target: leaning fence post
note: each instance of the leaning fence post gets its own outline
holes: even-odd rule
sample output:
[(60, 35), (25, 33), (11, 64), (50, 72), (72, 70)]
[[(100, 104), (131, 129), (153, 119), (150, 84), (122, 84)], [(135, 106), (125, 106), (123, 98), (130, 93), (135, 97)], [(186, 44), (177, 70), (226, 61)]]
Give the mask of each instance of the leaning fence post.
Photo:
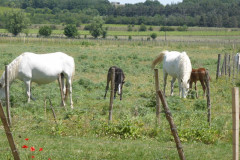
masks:
[(220, 75), (220, 66), (221, 58), (221, 54), (218, 54), (218, 60), (217, 67), (216, 80), (217, 80)]
[(157, 125), (160, 125), (160, 99), (157, 92), (159, 89), (159, 78), (158, 69), (154, 69), (155, 82), (156, 96), (156, 119)]
[(210, 89), (209, 78), (210, 80), (208, 70), (206, 70), (205, 80), (206, 86), (207, 91), (206, 89), (206, 91), (207, 95), (206, 93), (207, 99), (207, 103), (208, 113), (208, 117), (207, 115), (208, 119), (209, 125), (211, 125), (211, 108), (210, 93)]
[(232, 121), (233, 127), (233, 147), (232, 145), (233, 151), (233, 160), (239, 160), (239, 89), (238, 87), (234, 87), (232, 90), (232, 117), (233, 123)]
[(110, 98), (109, 113), (109, 124), (112, 120), (112, 116), (113, 104), (114, 96), (115, 82), (115, 68), (112, 68), (111, 73), (111, 91)]
[(178, 152), (179, 156), (181, 160), (185, 160), (185, 158), (183, 148), (180, 140), (178, 135), (177, 128), (174, 123), (171, 112), (170, 112), (169, 108), (165, 99), (165, 97), (162, 92), (163, 91), (158, 90), (157, 92), (162, 103), (166, 116), (167, 119), (170, 125), (171, 130), (172, 134), (174, 137), (174, 138)]
[(6, 105), (7, 119), (9, 126), (11, 126), (11, 118), (10, 105), (9, 90), (9, 78), (8, 65), (6, 65), (5, 68), (5, 91)]
[(7, 138), (12, 152), (14, 159), (15, 160), (20, 160), (19, 154), (14, 142), (12, 134), (9, 126), (5, 116), (4, 111), (2, 107), (1, 100), (0, 103), (0, 115), (2, 123), (4, 127)]

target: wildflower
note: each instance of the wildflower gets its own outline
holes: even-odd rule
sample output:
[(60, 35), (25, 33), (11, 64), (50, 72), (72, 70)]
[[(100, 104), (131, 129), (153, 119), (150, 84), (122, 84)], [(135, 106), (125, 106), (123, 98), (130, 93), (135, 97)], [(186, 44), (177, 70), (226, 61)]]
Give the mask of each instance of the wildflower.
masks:
[(35, 158), (35, 156), (30, 157), (33, 158)]
[(30, 140), (28, 139), (30, 138), (25, 138), (26, 141)]
[(36, 148), (32, 147), (31, 146), (30, 151), (35, 151), (35, 149)]
[(23, 144), (22, 148), (28, 148), (28, 146), (24, 145)]
[(40, 148), (39, 151), (43, 151), (43, 148)]

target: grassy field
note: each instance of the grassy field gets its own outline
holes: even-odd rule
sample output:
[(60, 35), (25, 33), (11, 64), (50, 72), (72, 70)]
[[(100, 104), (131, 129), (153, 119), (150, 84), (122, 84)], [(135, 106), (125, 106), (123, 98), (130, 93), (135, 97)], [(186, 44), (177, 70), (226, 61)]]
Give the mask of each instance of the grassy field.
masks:
[[(59, 106), (60, 102), (59, 88), (57, 82), (46, 85), (40, 85), (32, 84), (32, 95), (38, 99), (30, 103), (26, 103), (25, 87), (21, 81), (15, 81), (10, 87), (13, 123), (12, 132), (22, 159), (31, 159), (32, 154), (37, 159), (94, 159), (156, 159), (169, 160), (178, 159), (177, 151), (167, 122), (163, 113), (161, 115), (161, 127), (155, 126), (155, 97), (153, 72), (150, 67), (153, 59), (163, 50), (187, 51), (194, 68), (203, 67), (208, 68), (211, 78), (212, 125), (208, 127), (207, 118), (206, 100), (201, 95), (198, 100), (190, 96), (186, 99), (180, 99), (177, 94), (178, 88), (177, 83), (174, 89), (175, 97), (168, 96), (167, 100), (177, 126), (180, 138), (183, 143), (183, 148), (187, 159), (195, 160), (210, 159), (224, 160), (232, 158), (231, 99), (231, 90), (234, 85), (230, 79), (223, 77), (216, 82), (215, 78), (217, 59), (217, 54), (234, 53), (240, 48), (237, 44), (232, 49), (232, 44), (213, 44), (169, 42), (147, 42), (94, 40), (42, 39), (30, 39), (24, 42), (21, 38), (0, 38), (0, 72), (4, 71), (4, 65), (9, 63), (16, 57), (26, 51), (41, 53), (46, 53), (60, 51), (64, 52), (74, 57), (76, 65), (76, 74), (74, 78), (73, 88), (74, 110), (70, 110), (69, 103), (66, 110)], [(126, 77), (126, 82), (123, 89), (123, 98), (121, 102), (118, 97), (114, 101), (113, 122), (108, 126), (108, 113), (109, 99), (103, 100), (108, 68), (113, 65), (119, 66), (124, 70)], [(0, 125), (0, 159), (13, 159), (11, 155), (3, 128)], [(44, 106), (45, 97), (51, 99), (57, 118), (57, 125), (54, 120), (48, 102), (46, 112)], [(22, 145), (33, 146), (37, 149), (33, 153), (29, 149), (23, 149)], [(169, 76), (166, 95), (170, 93), (170, 80)], [(160, 64), (160, 85), (162, 89), (162, 70)], [(199, 86), (199, 95), (203, 94), (200, 86)], [(43, 147), (43, 151), (37, 150)], [(24, 138), (29, 138), (28, 142)]]

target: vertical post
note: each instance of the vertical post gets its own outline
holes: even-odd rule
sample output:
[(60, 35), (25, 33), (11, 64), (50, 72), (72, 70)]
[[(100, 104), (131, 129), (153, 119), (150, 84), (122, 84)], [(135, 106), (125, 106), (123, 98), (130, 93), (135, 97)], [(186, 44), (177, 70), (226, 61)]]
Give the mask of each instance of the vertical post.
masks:
[(221, 54), (218, 54), (218, 60), (217, 67), (216, 80), (217, 80), (220, 75), (220, 66), (221, 58)]
[(237, 78), (238, 80), (239, 72), (239, 53), (237, 56)]
[(154, 69), (155, 82), (156, 96), (156, 119), (157, 125), (160, 125), (160, 99), (157, 92), (159, 89), (159, 78), (158, 69)]
[(109, 113), (109, 124), (112, 120), (112, 116), (113, 104), (114, 96), (115, 82), (115, 68), (112, 68), (111, 73), (111, 91), (110, 98)]
[(223, 76), (225, 71), (224, 69), (226, 68), (224, 67), (226, 62), (225, 60), (225, 56), (224, 55), (223, 62), (221, 70), (221, 76)]
[(59, 86), (60, 88), (61, 100), (61, 104), (66, 110), (65, 106), (64, 97), (63, 91), (62, 84), (61, 74), (59, 74), (58, 79)]
[(235, 64), (236, 66), (235, 58), (234, 54), (232, 54), (232, 58), (233, 70), (232, 74), (233, 80), (234, 83), (235, 75)]
[(2, 123), (4, 127), (7, 138), (12, 152), (14, 159), (15, 160), (20, 160), (20, 159), (17, 148), (16, 148), (13, 138), (10, 128), (7, 121), (6, 120), (6, 119), (3, 108), (2, 107), (1, 100), (0, 102), (0, 115)]
[(232, 122), (233, 126), (233, 147), (232, 145), (233, 151), (233, 160), (239, 160), (239, 89), (238, 87), (234, 87), (232, 90), (232, 116), (233, 124)]
[(228, 58), (228, 69), (229, 79), (231, 76), (231, 55), (229, 53)]
[(227, 75), (227, 68), (228, 58), (227, 54), (225, 54), (224, 59), (225, 63), (224, 64), (225, 76)]
[(179, 156), (181, 160), (185, 160), (185, 158), (183, 148), (180, 140), (178, 135), (177, 128), (174, 123), (171, 112), (170, 112), (169, 108), (165, 99), (165, 97), (162, 92), (163, 91), (158, 90), (157, 92), (161, 100), (166, 116), (167, 119), (169, 123), (171, 130), (172, 134), (174, 137), (174, 138), (178, 152)]
[(9, 89), (9, 78), (8, 65), (6, 65), (5, 68), (5, 91), (6, 105), (7, 119), (9, 126), (11, 126), (11, 119), (10, 104)]
[(206, 91), (207, 95), (206, 93), (207, 99), (207, 104), (208, 112), (207, 117), (210, 127), (211, 125), (211, 108), (210, 93), (210, 89), (209, 80), (210, 78), (209, 77), (208, 70), (206, 70), (205, 81), (207, 91), (206, 89)]

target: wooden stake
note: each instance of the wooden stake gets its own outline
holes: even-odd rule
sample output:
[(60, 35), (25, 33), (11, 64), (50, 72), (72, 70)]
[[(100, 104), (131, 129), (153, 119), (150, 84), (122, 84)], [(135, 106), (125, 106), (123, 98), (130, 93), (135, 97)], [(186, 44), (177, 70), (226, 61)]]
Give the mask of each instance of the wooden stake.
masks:
[(111, 73), (111, 91), (110, 98), (109, 113), (109, 124), (112, 120), (112, 116), (113, 104), (114, 96), (115, 82), (115, 68), (112, 68)]
[(11, 119), (10, 104), (9, 89), (9, 76), (8, 65), (6, 65), (5, 68), (5, 92), (6, 104), (7, 118), (9, 126), (11, 127)]
[(205, 76), (206, 89), (207, 103), (208, 113), (207, 117), (210, 127), (211, 125), (211, 106), (210, 95), (210, 91), (209, 76), (207, 69), (206, 71), (206, 78)]
[(220, 66), (221, 58), (221, 54), (218, 54), (218, 60), (217, 67), (216, 80), (217, 80), (220, 75)]
[(19, 154), (14, 142), (12, 134), (9, 126), (5, 116), (4, 111), (2, 107), (1, 100), (0, 103), (0, 115), (2, 123), (4, 127), (7, 138), (12, 152), (14, 159), (15, 160), (20, 160)]
[(159, 78), (158, 69), (154, 69), (155, 82), (156, 96), (156, 119), (157, 125), (160, 125), (160, 99), (157, 92), (159, 89)]
[(232, 145), (233, 151), (233, 160), (239, 160), (239, 89), (238, 87), (234, 87), (232, 90), (232, 116), (233, 124), (232, 122), (233, 126), (233, 147)]
[(166, 116), (167, 119), (169, 123), (172, 134), (174, 137), (174, 138), (178, 152), (179, 156), (181, 160), (185, 160), (185, 158), (183, 148), (180, 140), (178, 135), (177, 128), (174, 123), (171, 112), (170, 111), (166, 101), (165, 98), (165, 97), (161, 90), (157, 91), (158, 94), (161, 100)]

